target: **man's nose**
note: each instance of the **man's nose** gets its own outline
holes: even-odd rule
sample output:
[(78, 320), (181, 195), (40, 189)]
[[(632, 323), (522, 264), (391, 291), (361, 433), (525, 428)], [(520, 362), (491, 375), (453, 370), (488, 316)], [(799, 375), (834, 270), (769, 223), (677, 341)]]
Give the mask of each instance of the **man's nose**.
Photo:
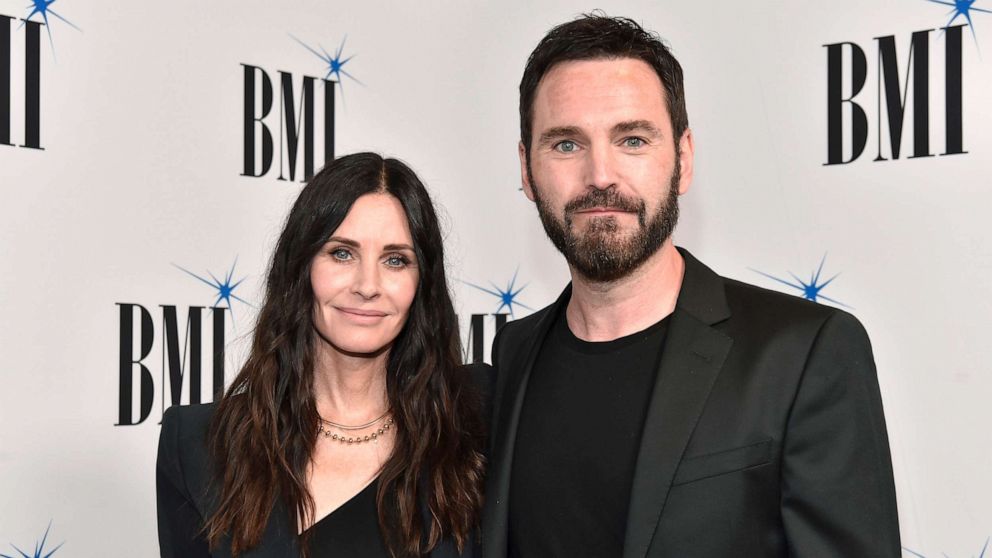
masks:
[(589, 149), (587, 161), (587, 186), (600, 190), (602, 190), (617, 186), (617, 177), (615, 155), (611, 145), (607, 144), (594, 144)]

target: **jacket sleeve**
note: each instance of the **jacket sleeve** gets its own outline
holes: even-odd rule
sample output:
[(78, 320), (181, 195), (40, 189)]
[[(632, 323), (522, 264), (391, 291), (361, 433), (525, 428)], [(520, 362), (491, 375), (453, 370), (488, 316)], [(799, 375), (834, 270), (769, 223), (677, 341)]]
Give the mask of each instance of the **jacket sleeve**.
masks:
[(870, 343), (862, 325), (848, 313), (836, 312), (824, 322), (811, 348), (790, 414), (782, 454), (782, 516), (791, 557), (894, 558), (901, 555), (897, 508), (889, 447), (882, 405)]
[(203, 518), (195, 506), (186, 486), (180, 455), (180, 432), (182, 415), (178, 407), (171, 407), (164, 413), (161, 429), (156, 470), (156, 484), (159, 544), (162, 558), (210, 558), (209, 547), (202, 533)]

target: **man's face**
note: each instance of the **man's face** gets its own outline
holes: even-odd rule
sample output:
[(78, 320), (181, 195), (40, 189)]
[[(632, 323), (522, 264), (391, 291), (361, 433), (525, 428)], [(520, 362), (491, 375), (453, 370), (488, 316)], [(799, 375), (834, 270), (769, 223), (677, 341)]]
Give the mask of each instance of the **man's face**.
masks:
[(692, 175), (692, 138), (688, 130), (682, 138), (674, 138), (661, 81), (651, 66), (637, 59), (623, 58), (564, 62), (554, 66), (543, 77), (535, 94), (529, 164), (522, 144), (520, 150), (524, 191), (535, 203), (548, 236), (574, 269), (590, 281), (611, 282), (629, 275), (660, 248), (670, 236), (678, 217), (677, 196), (687, 191)]

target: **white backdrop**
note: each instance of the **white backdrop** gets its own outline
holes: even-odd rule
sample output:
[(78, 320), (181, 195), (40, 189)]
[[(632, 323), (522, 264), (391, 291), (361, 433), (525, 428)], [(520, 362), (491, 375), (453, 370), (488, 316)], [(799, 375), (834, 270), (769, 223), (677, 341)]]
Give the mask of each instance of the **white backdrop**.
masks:
[[(243, 177), (245, 64), (263, 69), (275, 85), (272, 112), (265, 119), (279, 157), (280, 71), (293, 74), (297, 111), (303, 75), (324, 78), (329, 64), (302, 45), (345, 59), (335, 105), (337, 154), (370, 149), (403, 158), (426, 180), (445, 218), (450, 275), (466, 336), (471, 314), (482, 314), (487, 358), (500, 298), (472, 286), (505, 289), (516, 273), (515, 317), (550, 303), (567, 281), (567, 269), (544, 235), (532, 206), (519, 190), (517, 87), (527, 54), (547, 29), (593, 7), (632, 17), (669, 40), (685, 69), (688, 110), (697, 145), (696, 182), (684, 198), (676, 240), (724, 275), (802, 296), (802, 292), (763, 275), (807, 282), (826, 257), (820, 282), (840, 274), (818, 294), (845, 304), (864, 322), (873, 340), (890, 433), (905, 556), (978, 557), (992, 532), (991, 343), (992, 234), (987, 229), (992, 148), (992, 13), (971, 12), (974, 28), (962, 33), (963, 137), (966, 154), (912, 159), (910, 108), (901, 159), (873, 162), (878, 152), (878, 37), (895, 36), (900, 78), (905, 83), (911, 33), (929, 29), (931, 152), (944, 152), (945, 58), (952, 7), (926, 0), (807, 2), (525, 2), (349, 3), (308, 1), (126, 2), (63, 0), (51, 6), (39, 39), (40, 149), (21, 147), (32, 119), (24, 116), (32, 25), (20, 26), (31, 9), (24, 0), (0, 0), (0, 16), (9, 16), (9, 45), (0, 44), (0, 63), (10, 52), (10, 145), (0, 145), (0, 492), (0, 555), (33, 550), (51, 524), (45, 552), (65, 543), (53, 556), (156, 556), (154, 462), (161, 412), (171, 395), (163, 379), (164, 305), (177, 308), (181, 350), (189, 306), (214, 306), (219, 290), (192, 276), (240, 281), (225, 317), (227, 379), (243, 359), (268, 258), (285, 213), (302, 184), (278, 180), (278, 160), (264, 177)], [(856, 43), (867, 55), (867, 83), (855, 99), (868, 114), (867, 149), (851, 164), (827, 165), (827, 52), (824, 44)], [(141, 305), (150, 315), (152, 347), (142, 362), (153, 380), (153, 404), (146, 420), (120, 426), (121, 352), (140, 354), (138, 321), (133, 327), (135, 347), (121, 347), (121, 304)], [(203, 311), (203, 388), (209, 401), (212, 317)], [(316, 81), (317, 166), (322, 155), (324, 85)], [(135, 386), (130, 423), (139, 421), (141, 369), (131, 365)], [(845, 57), (845, 90), (850, 88), (850, 60)], [(992, 0), (978, 0), (973, 8), (992, 9)]]

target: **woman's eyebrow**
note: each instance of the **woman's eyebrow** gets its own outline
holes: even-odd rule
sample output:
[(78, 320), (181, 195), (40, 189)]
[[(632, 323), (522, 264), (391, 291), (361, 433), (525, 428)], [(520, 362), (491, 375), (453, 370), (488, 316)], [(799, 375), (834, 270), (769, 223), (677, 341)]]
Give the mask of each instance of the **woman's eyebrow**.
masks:
[(347, 245), (356, 248), (360, 248), (361, 244), (354, 240), (343, 237), (335, 236), (331, 236), (327, 242), (335, 242)]

